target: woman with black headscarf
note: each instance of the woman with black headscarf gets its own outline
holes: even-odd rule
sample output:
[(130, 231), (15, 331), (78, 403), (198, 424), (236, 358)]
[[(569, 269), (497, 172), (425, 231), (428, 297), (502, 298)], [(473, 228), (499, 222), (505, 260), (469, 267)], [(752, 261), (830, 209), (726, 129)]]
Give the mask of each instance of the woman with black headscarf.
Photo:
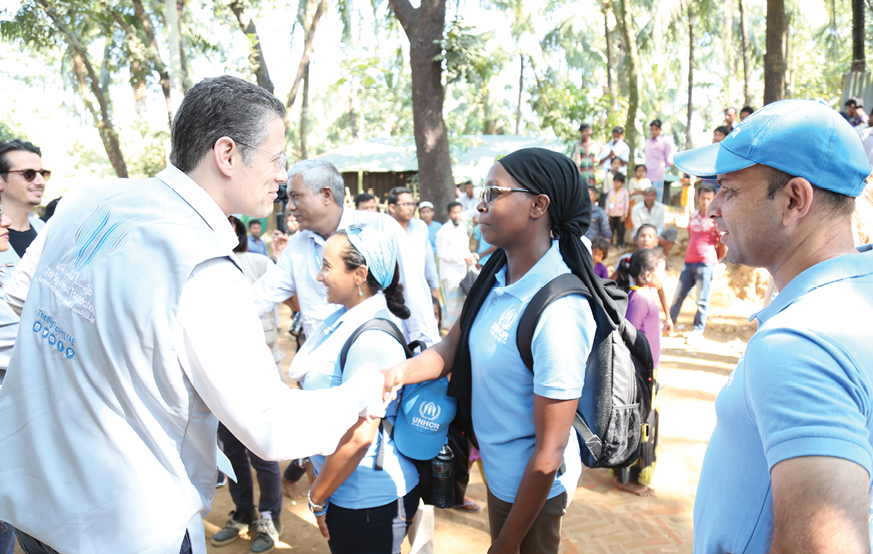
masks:
[(419, 382), (452, 373), (449, 395), (458, 398), (458, 418), (475, 433), (487, 477), (492, 540), (490, 552), (553, 553), (559, 549), (561, 520), (582, 470), (577, 440), (570, 440), (574, 415), (583, 385), (585, 364), (593, 342), (596, 324), (587, 300), (576, 294), (555, 301), (542, 314), (533, 337), (534, 372), (525, 367), (516, 346), (516, 327), (525, 307), (541, 287), (559, 275), (570, 272), (579, 276), (608, 314), (617, 317), (618, 310), (595, 275), (591, 258), (581, 241), (590, 221), (591, 200), (576, 167), (568, 157), (540, 148), (523, 149), (501, 159), (489, 171), (478, 211), (482, 238), (499, 249), (493, 254), (468, 296), (461, 317), (444, 340), (418, 356), (386, 372), (386, 379), (397, 384)]

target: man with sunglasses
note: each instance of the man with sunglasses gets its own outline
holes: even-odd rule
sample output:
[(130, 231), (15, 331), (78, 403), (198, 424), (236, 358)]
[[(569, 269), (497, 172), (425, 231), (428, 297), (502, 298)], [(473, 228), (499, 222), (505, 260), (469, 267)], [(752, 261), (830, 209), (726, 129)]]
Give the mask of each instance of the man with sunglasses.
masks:
[(6, 269), (5, 274), (0, 276), (0, 282), (5, 283), (6, 279), (44, 225), (42, 221), (33, 214), (33, 209), (41, 203), (46, 183), (51, 174), (50, 170), (43, 169), (41, 158), (41, 149), (29, 142), (16, 139), (15, 140), (0, 142), (0, 191), (3, 200), (4, 212), (12, 221), (9, 231), (9, 243), (13, 247), (0, 254), (0, 269)]

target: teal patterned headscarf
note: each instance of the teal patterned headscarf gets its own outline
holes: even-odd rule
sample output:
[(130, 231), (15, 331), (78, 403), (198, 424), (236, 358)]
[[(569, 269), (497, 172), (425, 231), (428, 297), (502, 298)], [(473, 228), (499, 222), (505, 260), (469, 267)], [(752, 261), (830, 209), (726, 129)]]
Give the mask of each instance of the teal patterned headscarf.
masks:
[(369, 271), (384, 290), (391, 284), (394, 276), (397, 260), (397, 241), (393, 234), (370, 227), (365, 224), (356, 224), (350, 226), (345, 230), (350, 243), (365, 259)]

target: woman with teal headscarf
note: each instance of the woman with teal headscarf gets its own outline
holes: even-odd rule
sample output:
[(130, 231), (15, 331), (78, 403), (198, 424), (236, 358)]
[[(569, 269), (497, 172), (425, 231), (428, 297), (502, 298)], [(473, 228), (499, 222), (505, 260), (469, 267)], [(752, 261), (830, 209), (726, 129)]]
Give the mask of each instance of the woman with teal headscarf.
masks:
[[(332, 235), (325, 244), (321, 268), (316, 279), (326, 287), (328, 302), (342, 307), (324, 320), (295, 356), (289, 369), (289, 377), (303, 383), (304, 390), (318, 390), (336, 387), (367, 365), (374, 364), (380, 369), (390, 367), (406, 359), (404, 348), (394, 337), (381, 330), (365, 330), (351, 346), (344, 367), (340, 367), (340, 353), (352, 333), (365, 322), (375, 318), (389, 319), (391, 314), (404, 320), (410, 315), (404, 303), (396, 257), (398, 248), (394, 235), (364, 226), (353, 226)], [(412, 462), (395, 449), (393, 439), (379, 432), (379, 420), (369, 422), (362, 418), (343, 438), (333, 456), (312, 456), (317, 476), (309, 491), (309, 502), (321, 532), (328, 540), (332, 554), (372, 552), (397, 554), (419, 504), (418, 472)], [(395, 401), (387, 408), (386, 417), (393, 425), (397, 406)], [(375, 468), (380, 448), (385, 456), (382, 469)]]

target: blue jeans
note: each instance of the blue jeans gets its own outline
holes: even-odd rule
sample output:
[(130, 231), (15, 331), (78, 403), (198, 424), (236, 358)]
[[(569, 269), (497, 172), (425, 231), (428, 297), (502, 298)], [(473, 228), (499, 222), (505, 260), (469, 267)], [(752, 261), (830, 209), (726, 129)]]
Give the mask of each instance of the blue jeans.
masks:
[(670, 311), (671, 318), (675, 323), (680, 312), (682, 304), (694, 285), (698, 287), (697, 300), (698, 309), (693, 320), (693, 332), (703, 332), (706, 322), (711, 293), (711, 283), (715, 264), (699, 262), (701, 263), (685, 263), (679, 278), (679, 282)]
[(353, 509), (344, 508), (331, 504), (327, 512), (326, 521), (330, 534), (329, 547), (332, 554), (400, 554), (401, 546), (419, 506), (420, 487), (417, 486), (405, 496), (383, 506), (373, 508)]
[(11, 524), (6, 522), (0, 521), (0, 554), (13, 554), (15, 543), (15, 531)]
[(264, 461), (246, 448), (224, 425), (219, 424), (218, 435), (222, 443), (222, 450), (231, 463), (237, 478), (237, 482), (230, 481), (228, 485), (230, 494), (238, 512), (246, 512), (255, 508), (251, 467), (255, 468), (260, 489), (260, 495), (258, 506), (260, 512), (270, 511), (273, 519), (280, 518), (282, 507), (282, 498), (281, 477), (278, 462)]
[[(27, 554), (59, 554), (57, 551), (38, 540), (16, 529), (15, 533), (18, 537), (19, 543), (23, 551)], [(188, 532), (186, 531), (180, 550), (180, 554), (192, 554), (193, 551)]]

